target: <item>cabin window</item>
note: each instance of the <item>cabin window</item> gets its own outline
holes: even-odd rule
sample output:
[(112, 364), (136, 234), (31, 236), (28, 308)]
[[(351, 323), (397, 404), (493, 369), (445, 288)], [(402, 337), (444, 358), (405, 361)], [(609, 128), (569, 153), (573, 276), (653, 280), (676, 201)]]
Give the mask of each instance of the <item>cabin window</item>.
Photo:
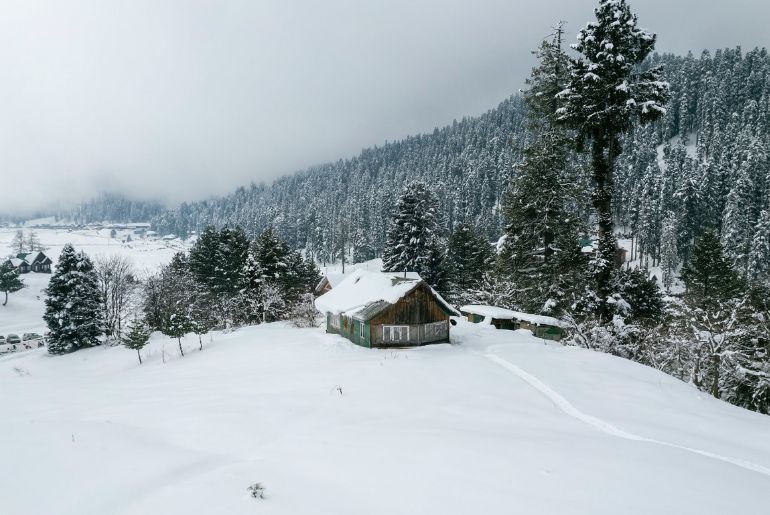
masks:
[(431, 339), (442, 339), (448, 337), (448, 325), (446, 321), (437, 322), (426, 324), (426, 336)]
[(332, 315), (331, 318), (331, 327), (339, 329), (340, 327), (340, 319), (339, 315)]
[(365, 337), (365, 323), (363, 322), (359, 322), (359, 334), (361, 339), (364, 339)]
[(409, 339), (409, 326), (393, 326), (383, 325), (383, 342), (388, 343), (392, 343), (407, 342)]

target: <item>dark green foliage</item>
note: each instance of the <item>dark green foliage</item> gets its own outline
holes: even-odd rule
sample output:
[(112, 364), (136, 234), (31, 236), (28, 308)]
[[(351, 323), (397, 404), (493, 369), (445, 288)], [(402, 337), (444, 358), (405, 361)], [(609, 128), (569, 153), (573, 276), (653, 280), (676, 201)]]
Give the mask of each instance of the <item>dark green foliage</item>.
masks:
[(8, 294), (21, 290), (25, 286), (22, 280), (20, 279), (18, 271), (9, 260), (7, 260), (0, 265), (0, 292), (5, 293), (5, 299), (3, 303), (4, 307), (8, 301)]
[(682, 271), (682, 278), (686, 286), (688, 296), (697, 303), (730, 298), (736, 294), (741, 288), (742, 284), (736, 272), (724, 256), (718, 235), (714, 230), (709, 229), (704, 231), (700, 238), (696, 240), (695, 244), (691, 252), (690, 259)]
[(490, 269), (493, 258), (493, 249), (489, 242), (477, 234), (476, 230), (467, 224), (460, 222), (454, 229), (449, 239), (445, 269), (447, 273), (448, 290), (450, 302), (460, 305), (467, 303), (470, 294), (480, 288), (485, 275)]
[(84, 252), (76, 252), (72, 244), (66, 244), (62, 250), (55, 273), (51, 277), (47, 290), (46, 307), (44, 318), (50, 332), (49, 353), (60, 354), (100, 344), (98, 338), (102, 332), (100, 297), (96, 276), (92, 262)]
[(145, 323), (139, 319), (134, 319), (129, 325), (128, 330), (121, 339), (121, 343), (127, 348), (132, 350), (136, 350), (140, 365), (142, 363), (141, 350), (148, 344), (151, 332)]
[(637, 28), (637, 20), (624, 0), (603, 0), (595, 11), (597, 21), (590, 23), (578, 33), (575, 49), (584, 57), (571, 60), (570, 81), (560, 96), (564, 103), (558, 110), (558, 120), (576, 131), (579, 148), (589, 141), (594, 185), (593, 204), (598, 224), (598, 248), (592, 264), (600, 318), (607, 315), (607, 303), (611, 294), (616, 244), (612, 208), (613, 200), (615, 163), (622, 150), (620, 137), (630, 130), (635, 120), (643, 124), (656, 120), (666, 112), (664, 106), (668, 98), (668, 84), (661, 80), (661, 71), (655, 67), (639, 71), (639, 67), (655, 47), (655, 36)]
[(615, 304), (614, 312), (622, 314), (628, 323), (654, 323), (660, 320), (663, 314), (664, 307), (662, 295), (657, 280), (643, 269), (634, 268), (630, 269), (620, 269), (616, 272), (614, 280), (614, 289), (616, 293), (613, 297)]
[(571, 181), (570, 166), (568, 158), (571, 147), (567, 131), (555, 123), (557, 103), (556, 94), (561, 91), (567, 79), (567, 58), (561, 50), (561, 28), (553, 39), (544, 41), (537, 53), (541, 63), (533, 71), (528, 83), (531, 87), (524, 95), (530, 110), (530, 124), (536, 135), (524, 151), (524, 161), (516, 168), (517, 174), (503, 200), (502, 211), (505, 222), (504, 238), (496, 268), (501, 280), (510, 283), (511, 307), (533, 312), (557, 313), (571, 303), (585, 264), (579, 248), (579, 222), (567, 200), (579, 190), (580, 186)]
[(217, 288), (218, 278), (216, 271), (218, 264), (218, 251), (220, 243), (220, 236), (217, 230), (212, 226), (207, 226), (199, 236), (189, 253), (189, 269), (198, 284), (202, 285), (213, 291)]
[(398, 205), (387, 234), (387, 242), (383, 255), (383, 270), (390, 272), (415, 272), (430, 285), (441, 290), (444, 283), (443, 261), (444, 257), (444, 244), (442, 240), (443, 227), (440, 223), (437, 199), (426, 184), (418, 181), (408, 184), (399, 198)]

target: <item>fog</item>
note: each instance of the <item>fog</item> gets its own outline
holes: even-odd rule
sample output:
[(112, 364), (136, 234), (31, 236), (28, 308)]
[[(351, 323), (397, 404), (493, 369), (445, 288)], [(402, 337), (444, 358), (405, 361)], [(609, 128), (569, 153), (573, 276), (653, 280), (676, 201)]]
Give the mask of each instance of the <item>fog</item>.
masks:
[[(173, 202), (222, 194), (244, 183), (267, 181), (316, 163), (352, 156), (365, 147), (444, 125), (456, 118), (484, 112), (521, 87), (533, 63), (531, 52), (559, 19), (566, 20), (570, 43), (577, 29), (591, 19), (598, 0), (379, 1), (177, 0), (151, 1), (61, 0), (2, 1), (0, 33), (0, 212), (21, 214), (89, 197), (101, 191), (122, 192), (134, 198), (158, 198)], [(630, 0), (641, 25), (659, 34), (658, 51), (681, 53), (741, 45), (745, 48), (767, 45), (766, 27), (770, 14), (770, 1), (742, 0), (726, 2)]]

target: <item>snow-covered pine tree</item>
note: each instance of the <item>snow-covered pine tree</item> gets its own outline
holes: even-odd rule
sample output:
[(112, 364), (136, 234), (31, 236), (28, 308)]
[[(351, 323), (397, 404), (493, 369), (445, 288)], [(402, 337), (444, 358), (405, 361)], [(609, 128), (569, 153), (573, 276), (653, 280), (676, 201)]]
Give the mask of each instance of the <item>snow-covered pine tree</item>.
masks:
[(480, 288), (485, 274), (489, 272), (492, 263), (493, 253), (492, 247), (483, 237), (479, 236), (476, 230), (466, 223), (459, 223), (455, 227), (449, 239), (446, 264), (449, 300), (457, 305), (462, 305), (468, 303), (473, 292)]
[(673, 285), (678, 264), (678, 250), (677, 246), (678, 234), (678, 223), (676, 215), (670, 211), (664, 219), (661, 238), (661, 256), (662, 282), (667, 292), (670, 292)]
[(716, 302), (726, 298), (732, 298), (741, 287), (739, 277), (729, 261), (724, 256), (719, 237), (715, 231), (707, 228), (695, 243), (691, 252), (689, 261), (682, 270), (682, 278), (685, 284), (688, 298), (696, 304)]
[(566, 130), (556, 124), (557, 96), (568, 79), (568, 60), (561, 48), (562, 29), (559, 25), (553, 38), (543, 42), (536, 53), (540, 61), (528, 80), (530, 88), (524, 95), (530, 110), (530, 126), (535, 134), (534, 139), (525, 149), (523, 162), (517, 167), (517, 174), (503, 199), (501, 208), (505, 222), (504, 241), (498, 260), (497, 272), (502, 274), (501, 280), (508, 280), (516, 293), (515, 304), (524, 309), (535, 312), (553, 311), (567, 296), (564, 290), (571, 288), (564, 279), (571, 278), (581, 267), (577, 218), (567, 205), (567, 199), (575, 186), (566, 181), (570, 145)]
[(748, 256), (752, 242), (754, 222), (751, 218), (753, 199), (753, 183), (751, 175), (750, 162), (747, 160), (738, 167), (737, 174), (735, 181), (727, 197), (727, 201), (723, 215), (722, 229), (720, 241), (725, 254), (737, 271), (742, 274), (746, 274), (748, 263)]
[(13, 293), (20, 290), (25, 286), (22, 280), (20, 279), (18, 269), (14, 267), (10, 260), (6, 260), (0, 264), (0, 292), (4, 292), (5, 296), (3, 306), (7, 305), (9, 293)]
[(62, 250), (56, 269), (50, 280), (45, 301), (46, 309), (43, 317), (48, 327), (50, 336), (48, 349), (51, 354), (60, 354), (100, 344), (98, 338), (102, 333), (102, 325), (100, 303), (100, 296), (93, 264), (84, 252), (76, 252), (72, 244), (66, 244)]
[(218, 231), (212, 226), (207, 226), (201, 233), (189, 252), (189, 268), (196, 282), (206, 287), (211, 291), (215, 290), (217, 281), (216, 269), (218, 264), (217, 262), (220, 240)]
[(387, 242), (383, 255), (383, 270), (389, 272), (416, 272), (429, 284), (434, 287), (439, 287), (443, 277), (442, 263), (444, 255), (444, 247), (437, 200), (425, 182), (417, 181), (407, 185), (400, 196), (396, 211), (387, 234)]
[(752, 285), (759, 284), (766, 284), (770, 278), (770, 206), (762, 211), (755, 229), (748, 260), (748, 271), (747, 278)]
[(589, 142), (595, 188), (592, 201), (598, 221), (598, 245), (597, 256), (592, 263), (599, 302), (598, 309), (600, 317), (607, 312), (607, 301), (610, 295), (616, 248), (612, 210), (615, 161), (622, 151), (621, 136), (629, 131), (636, 119), (643, 124), (656, 120), (666, 112), (664, 106), (668, 98), (668, 84), (661, 79), (661, 69), (652, 67), (640, 71), (638, 67), (654, 49), (656, 36), (637, 27), (637, 18), (631, 11), (626, 0), (603, 0), (595, 11), (596, 20), (579, 31), (574, 49), (584, 56), (570, 61), (571, 77), (569, 83), (560, 95), (564, 103), (558, 112), (560, 121), (577, 130), (577, 141), (580, 149), (585, 142)]
[(146, 346), (152, 333), (142, 319), (133, 319), (129, 324), (128, 331), (121, 337), (121, 342), (127, 349), (136, 350), (138, 358), (139, 364), (142, 364), (141, 350)]

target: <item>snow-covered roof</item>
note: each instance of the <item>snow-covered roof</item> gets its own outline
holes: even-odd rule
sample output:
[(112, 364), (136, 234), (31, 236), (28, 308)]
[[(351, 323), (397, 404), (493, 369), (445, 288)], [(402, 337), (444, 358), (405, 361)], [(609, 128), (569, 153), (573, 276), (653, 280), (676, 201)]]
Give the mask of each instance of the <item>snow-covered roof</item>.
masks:
[(14, 267), (18, 267), (24, 263), (28, 263), (27, 262), (26, 260), (14, 257), (12, 258), (9, 259), (9, 260)]
[(482, 305), (465, 305), (460, 308), (461, 312), (473, 314), (499, 320), (516, 320), (525, 321), (532, 324), (541, 325), (546, 325), (558, 327), (566, 327), (565, 323), (557, 318), (541, 315), (530, 314), (506, 309), (494, 306)]
[(327, 273), (324, 277), (328, 282), (333, 289), (342, 282), (348, 274), (339, 272), (341, 273)]
[[(315, 301), (316, 308), (323, 313), (342, 314), (349, 316), (354, 316), (373, 304), (380, 303), (391, 305), (396, 303), (424, 281), (415, 273), (390, 273), (356, 270), (345, 275), (342, 281), (327, 293), (318, 297)], [(455, 311), (440, 295), (431, 289), (438, 299), (451, 311)]]

